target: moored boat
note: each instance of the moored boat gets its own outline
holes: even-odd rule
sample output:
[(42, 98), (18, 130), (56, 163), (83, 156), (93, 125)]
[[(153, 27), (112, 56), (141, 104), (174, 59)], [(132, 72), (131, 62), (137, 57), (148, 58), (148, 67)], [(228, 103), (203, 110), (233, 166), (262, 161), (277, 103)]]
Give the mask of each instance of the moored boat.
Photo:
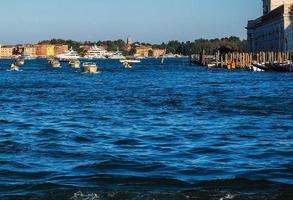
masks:
[(253, 71), (263, 71), (280, 72), (293, 72), (293, 66), (292, 64), (284, 63), (279, 63), (275, 62), (271, 63), (267, 62), (268, 63), (254, 63), (252, 64), (252, 68), (250, 67)]
[(71, 48), (70, 50), (66, 51), (63, 53), (56, 56), (56, 58), (60, 60), (62, 63), (62, 61), (66, 62), (71, 60), (74, 59), (79, 59), (80, 57), (76, 51), (75, 51)]
[(256, 72), (262, 72), (265, 70), (258, 68), (258, 67), (253, 65), (249, 65), (248, 68), (250, 70)]
[(121, 53), (123, 52), (118, 51), (113, 53), (111, 53), (108, 57), (109, 59), (118, 60), (122, 60), (127, 58)]
[(97, 71), (98, 67), (97, 67), (96, 63), (92, 62), (86, 62), (82, 64), (84, 73), (91, 73), (89, 74), (97, 73)]
[(272, 71), (283, 72), (293, 72), (293, 65), (291, 64), (283, 63), (279, 64), (281, 63), (274, 63), (272, 64), (271, 65), (271, 69)]
[(107, 56), (107, 51), (103, 49), (99, 48), (95, 45), (89, 50), (88, 50), (84, 56), (84, 58), (89, 59), (105, 59)]

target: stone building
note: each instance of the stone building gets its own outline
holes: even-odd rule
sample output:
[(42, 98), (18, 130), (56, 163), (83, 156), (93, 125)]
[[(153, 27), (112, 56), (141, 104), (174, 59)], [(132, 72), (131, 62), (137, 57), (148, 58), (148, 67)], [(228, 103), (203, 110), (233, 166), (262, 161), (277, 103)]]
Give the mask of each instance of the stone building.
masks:
[(254, 20), (249, 20), (247, 27), (247, 38), (249, 50), (252, 52), (269, 51), (293, 51), (293, 29), (292, 25), (293, 15), (293, 0), (263, 0), (263, 16), (260, 17)]
[(35, 45), (25, 45), (24, 48), (24, 53), (32, 57), (36, 57), (36, 49)]
[(151, 50), (153, 51), (153, 57), (161, 57), (165, 55), (165, 49), (155, 49)]
[(152, 47), (150, 46), (144, 45), (140, 45), (135, 47), (135, 52), (136, 50), (135, 56), (140, 57), (148, 57), (149, 55), (149, 51), (153, 50), (152, 49)]
[(55, 45), (54, 48), (54, 55), (56, 56), (61, 54), (64, 53), (64, 52), (69, 50), (69, 49), (68, 45), (64, 45), (60, 44), (61, 45)]
[(43, 44), (38, 44), (40, 45), (36, 45), (36, 55), (42, 57), (48, 57), (55, 56), (55, 45)]
[(8, 45), (2, 46), (0, 44), (0, 58), (9, 58), (13, 57), (13, 52), (15, 48), (16, 47)]

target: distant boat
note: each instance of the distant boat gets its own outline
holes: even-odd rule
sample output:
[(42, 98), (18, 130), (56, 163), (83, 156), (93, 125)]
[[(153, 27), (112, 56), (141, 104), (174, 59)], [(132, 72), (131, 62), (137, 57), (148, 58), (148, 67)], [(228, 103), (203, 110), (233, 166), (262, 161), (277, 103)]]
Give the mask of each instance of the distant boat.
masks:
[(87, 51), (87, 52), (84, 56), (84, 58), (89, 59), (105, 59), (107, 55), (107, 51), (99, 48), (95, 45), (92, 47), (91, 48), (91, 49)]
[(71, 60), (70, 59), (69, 64), (72, 68), (80, 68), (81, 62), (78, 60)]
[(251, 67), (249, 68), (253, 70), (254, 71), (264, 71), (281, 72), (293, 72), (293, 65), (285, 63), (279, 63), (273, 62), (275, 63), (255, 63), (252, 65), (252, 69)]
[(130, 64), (141, 63), (141, 60), (140, 60), (136, 58), (127, 58), (125, 59), (120, 60), (120, 61), (123, 65), (125, 68), (130, 69), (132, 68), (132, 65)]
[(125, 59), (121, 59), (120, 62), (123, 63), (127, 63), (125, 62), (130, 63), (141, 63), (141, 60), (140, 59), (132, 58), (127, 58)]
[(60, 62), (57, 60), (53, 60), (48, 63), (54, 68), (60, 68), (61, 66)]
[(96, 63), (92, 62), (86, 62), (82, 64), (84, 73), (88, 73), (92, 74), (97, 73), (97, 71), (98, 67), (97, 67)]
[(261, 72), (266, 71), (260, 68), (255, 65), (251, 65), (247, 67), (252, 71), (259, 72)]
[(17, 66), (22, 65), (26, 64), (25, 63), (25, 60), (22, 58), (20, 57), (16, 59), (15, 63)]
[(123, 54), (119, 51), (115, 52), (109, 56), (109, 59), (121, 60), (126, 59), (126, 57), (122, 55)]
[(284, 63), (285, 64), (281, 63), (272, 63), (274, 64), (270, 64), (269, 66), (271, 70), (271, 71), (282, 72), (293, 72), (293, 66), (292, 64), (288, 64)]
[(20, 71), (19, 67), (15, 64), (13, 64), (15, 63), (11, 64), (9, 72), (10, 71)]
[(61, 61), (67, 61), (79, 59), (80, 57), (76, 51), (75, 51), (71, 48), (70, 50), (66, 51), (63, 53), (56, 56), (56, 58), (57, 58)]

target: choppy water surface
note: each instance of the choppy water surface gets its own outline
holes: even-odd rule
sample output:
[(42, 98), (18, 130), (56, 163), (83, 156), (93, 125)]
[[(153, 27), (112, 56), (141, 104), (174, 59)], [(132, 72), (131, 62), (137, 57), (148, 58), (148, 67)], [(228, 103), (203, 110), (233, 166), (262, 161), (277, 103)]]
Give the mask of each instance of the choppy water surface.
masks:
[[(12, 61), (0, 60), (0, 197), (13, 199), (20, 197), (58, 195), (77, 199), (82, 196), (78, 191), (84, 194), (118, 191), (127, 193), (121, 199), (147, 192), (156, 193), (177, 193), (193, 190), (195, 196), (208, 195), (216, 191), (214, 197), (219, 199), (221, 192), (246, 195), (258, 193), (281, 195), (290, 198), (293, 181), (293, 74), (279, 73), (258, 73), (243, 71), (229, 71), (218, 69), (211, 70), (196, 66), (190, 66), (187, 59), (166, 60), (165, 65), (160, 65), (160, 60), (145, 60), (130, 70), (123, 69), (118, 61), (97, 61), (101, 68), (101, 74), (89, 75), (83, 74), (78, 70), (72, 69), (64, 64), (62, 69), (53, 69), (48, 67), (45, 60), (28, 61), (22, 68), (22, 72), (15, 73), (6, 71)], [(202, 189), (207, 193), (201, 194)]]

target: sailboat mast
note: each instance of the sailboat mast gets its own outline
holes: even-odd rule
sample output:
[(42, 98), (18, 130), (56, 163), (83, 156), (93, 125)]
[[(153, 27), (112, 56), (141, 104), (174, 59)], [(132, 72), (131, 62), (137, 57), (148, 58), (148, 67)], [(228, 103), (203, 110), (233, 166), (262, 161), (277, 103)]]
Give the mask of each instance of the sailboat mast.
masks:
[(164, 60), (166, 53), (166, 49), (165, 47), (164, 53), (162, 57), (161, 64), (165, 63), (164, 62)]

